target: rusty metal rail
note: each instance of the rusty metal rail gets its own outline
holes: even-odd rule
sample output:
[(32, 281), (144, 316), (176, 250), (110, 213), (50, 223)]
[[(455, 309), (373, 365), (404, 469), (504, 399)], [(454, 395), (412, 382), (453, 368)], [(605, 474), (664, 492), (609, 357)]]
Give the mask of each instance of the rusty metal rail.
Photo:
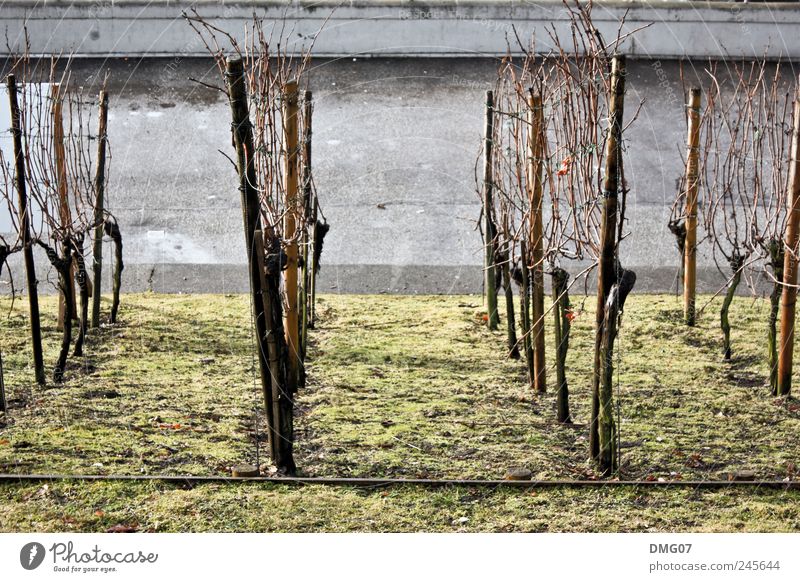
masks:
[(266, 483), (286, 485), (311, 485), (365, 487), (409, 486), (433, 488), (452, 487), (486, 487), (518, 489), (543, 488), (568, 488), (639, 487), (660, 489), (669, 488), (691, 489), (760, 488), (779, 490), (800, 490), (800, 481), (762, 480), (691, 480), (683, 481), (607, 480), (530, 480), (450, 479), (358, 478), (334, 477), (272, 477), (266, 476), (246, 477), (178, 475), (125, 475), (35, 474), (0, 474), (0, 483), (15, 483), (65, 481), (69, 480), (99, 482), (124, 481), (159, 482), (189, 485), (200, 485), (210, 483)]

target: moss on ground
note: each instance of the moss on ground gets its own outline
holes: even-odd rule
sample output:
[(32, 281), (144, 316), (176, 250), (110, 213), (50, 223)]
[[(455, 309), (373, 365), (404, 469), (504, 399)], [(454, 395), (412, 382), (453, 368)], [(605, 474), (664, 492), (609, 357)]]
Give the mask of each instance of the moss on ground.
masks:
[[(595, 478), (586, 457), (593, 313), (589, 299), (575, 321), (568, 364), (574, 427), (556, 424), (554, 394), (534, 397), (527, 384), (522, 363), (505, 358), (504, 333), (485, 329), (480, 297), (324, 296), (319, 299), (320, 323), (312, 333), (307, 385), (298, 398), (296, 455), (301, 471), (307, 475), (498, 478), (510, 467), (528, 467), (538, 479)], [(124, 296), (120, 325), (91, 332), (85, 357), (70, 366), (65, 384), (36, 387), (30, 365), (24, 302), (0, 301), (3, 356), (11, 411), (9, 424), (0, 430), (0, 471), (25, 473), (226, 474), (231, 464), (260, 462), (267, 471), (246, 296), (169, 296), (146, 294)], [(4, 484), (0, 486), (0, 530), (96, 531), (121, 523), (149, 531), (670, 531), (783, 531), (800, 529), (800, 493), (751, 489), (722, 491), (615, 489), (546, 489), (523, 491), (459, 488), (435, 490), (408, 487), (368, 490), (316, 486), (292, 487), (259, 484), (205, 485), (189, 489), (157, 483), (90, 483), (67, 481), (47, 484)], [(648, 479), (716, 479), (739, 470), (754, 470), (758, 478), (796, 479), (800, 428), (800, 406), (796, 400), (770, 397), (765, 359), (766, 301), (737, 298), (732, 310), (734, 360), (722, 362), (714, 304), (695, 329), (682, 325), (679, 300), (669, 296), (635, 296), (630, 299), (620, 338), (619, 391), (624, 477)], [(58, 346), (54, 298), (43, 299), (46, 360), (51, 366)]]

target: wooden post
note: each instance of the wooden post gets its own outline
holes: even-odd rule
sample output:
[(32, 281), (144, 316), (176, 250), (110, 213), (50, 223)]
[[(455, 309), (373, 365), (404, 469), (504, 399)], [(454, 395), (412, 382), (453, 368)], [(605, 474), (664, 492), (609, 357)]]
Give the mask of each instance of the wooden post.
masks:
[[(0, 411), (3, 415), (3, 422), (7, 422), (7, 403), (5, 391), (4, 376), (2, 354), (2, 346), (0, 346)], [(8, 246), (0, 245), (0, 275), (2, 274), (2, 270), (9, 252)]]
[(26, 280), (29, 303), (31, 334), (35, 373), (35, 377), (38, 384), (42, 385), (46, 383), (42, 346), (37, 282), (31, 238), (25, 170), (25, 157), (22, 142), (21, 116), (18, 103), (16, 79), (14, 75), (10, 75), (6, 78), (9, 95), (15, 163), (16, 186), (18, 198), (19, 225), (26, 275)]
[(691, 88), (688, 106), (688, 126), (686, 176), (686, 218), (685, 222), (686, 232), (684, 247), (684, 309), (685, 323), (689, 326), (694, 326), (696, 321), (696, 280), (697, 198), (699, 178), (699, 153), (701, 89), (697, 88)]
[(596, 334), (595, 343), (592, 406), (590, 421), (590, 449), (592, 458), (600, 462), (599, 416), (601, 407), (600, 396), (601, 375), (604, 369), (602, 358), (606, 302), (612, 287), (616, 282), (617, 236), (617, 216), (618, 212), (619, 168), (621, 161), (621, 134), (622, 128), (625, 82), (625, 60), (623, 55), (613, 56), (609, 100), (609, 129), (606, 145), (600, 241), (600, 251), (597, 288)]
[[(68, 225), (72, 221), (68, 195), (64, 141), (63, 118), (63, 103), (59, 85), (54, 84), (51, 89), (53, 124), (53, 150), (56, 169), (56, 181), (59, 197), (59, 216), (62, 225)], [(57, 331), (63, 331), (65, 310), (64, 300), (65, 295), (62, 290), (59, 294), (59, 307), (57, 323)], [(69, 281), (74, 291), (74, 267), (70, 267)], [(78, 312), (74, 303), (70, 308), (73, 316)], [(76, 294), (72, 293), (73, 299)]]
[(91, 319), (91, 326), (96, 329), (100, 324), (100, 309), (102, 270), (102, 246), (105, 222), (104, 217), (104, 199), (107, 129), (108, 93), (103, 89), (99, 96), (99, 107), (98, 140), (95, 185), (95, 211), (94, 215), (95, 227), (93, 246), (93, 274), (94, 288)]
[(521, 274), (522, 282), (520, 292), (520, 307), (521, 329), (523, 336), (523, 346), (530, 388), (534, 389), (535, 373), (530, 321), (530, 281), (528, 265), (529, 261), (527, 249), (525, 242), (521, 241), (520, 245), (521, 263)]
[(285, 188), (284, 239), (286, 243), (287, 264), (284, 275), (286, 297), (286, 310), (284, 323), (288, 353), (288, 379), (287, 388), (290, 395), (296, 392), (298, 385), (300, 366), (298, 307), (297, 303), (298, 293), (298, 244), (296, 238), (296, 218), (301, 211), (298, 184), (298, 100), (297, 81), (289, 80), (284, 88), (282, 113), (285, 144)]
[(541, 95), (536, 94), (532, 88), (529, 93), (527, 117), (529, 126), (528, 147), (527, 182), (530, 208), (529, 239), (531, 247), (532, 306), (530, 322), (531, 328), (535, 376), (534, 385), (536, 392), (542, 393), (546, 391), (546, 374), (544, 320), (544, 279), (543, 260), (542, 180), (543, 170), (544, 140), (543, 105)]
[[(301, 330), (300, 339), (302, 359), (304, 363), (307, 350), (308, 331), (310, 319), (310, 288), (313, 269), (310, 264), (313, 254), (311, 247), (312, 235), (314, 228), (312, 221), (314, 203), (312, 196), (311, 156), (312, 122), (312, 91), (305, 91), (303, 105), (303, 161), (303, 220), (302, 243), (302, 284), (299, 297), (301, 321)], [(301, 379), (304, 380), (305, 374), (301, 374)]]
[(229, 57), (226, 62), (226, 80), (231, 111), (233, 140), (236, 151), (246, 247), (255, 326), (259, 367), (273, 462), (278, 463), (277, 450), (276, 425), (273, 416), (272, 387), (268, 357), (266, 323), (262, 295), (262, 279), (259, 270), (259, 262), (255, 254), (255, 240), (260, 221), (259, 209), (260, 205), (254, 156), (255, 149), (246, 91), (246, 85), (243, 61), (238, 57)]
[(314, 329), (316, 322), (316, 295), (318, 267), (316, 257), (317, 238), (318, 232), (317, 224), (318, 218), (318, 200), (315, 198), (312, 202), (311, 228), (310, 257), (311, 262), (310, 291), (310, 303), (309, 328)]
[(486, 91), (485, 116), (484, 161), (483, 215), (484, 219), (484, 277), (488, 316), (487, 325), (490, 330), (496, 330), (499, 324), (499, 315), (497, 307), (496, 271), (495, 260), (495, 245), (494, 238), (496, 233), (492, 219), (493, 199), (493, 163), (494, 107), (493, 91)]
[(2, 352), (0, 349), (0, 412), (3, 416), (2, 421), (3, 419), (4, 424), (7, 420), (6, 416), (7, 414), (7, 402), (5, 390), (4, 379), (3, 363), (2, 356)]
[(780, 346), (778, 366), (778, 396), (788, 396), (791, 391), (793, 358), (795, 315), (798, 274), (798, 238), (800, 238), (800, 86), (795, 90), (795, 98), (793, 116), (793, 128), (789, 172), (789, 212), (785, 237), (784, 274), (784, 285), (781, 298)]

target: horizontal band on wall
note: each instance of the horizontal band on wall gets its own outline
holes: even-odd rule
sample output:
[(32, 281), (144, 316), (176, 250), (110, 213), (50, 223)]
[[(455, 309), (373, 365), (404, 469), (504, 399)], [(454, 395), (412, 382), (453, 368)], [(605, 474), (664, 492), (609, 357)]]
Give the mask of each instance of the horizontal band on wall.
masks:
[[(27, 26), (33, 54), (71, 53), (77, 56), (123, 57), (140, 56), (206, 56), (206, 50), (193, 30), (183, 21), (182, 13), (194, 5), (200, 15), (241, 39), (254, 10), (267, 20), (287, 20), (284, 45), (292, 52), (301, 52), (319, 30), (312, 54), (319, 57), (362, 56), (430, 56), (434, 57), (495, 56), (521, 52), (515, 40), (537, 38), (537, 52), (547, 52), (552, 48), (551, 31), (569, 45), (569, 19), (561, 0), (461, 0), (454, 2), (440, 0), (412, 4), (395, 0), (325, 1), (277, 2), (249, 2), (235, 5), (209, 1), (80, 0), (69, 2), (11, 1), (4, 3), (0, 18), (0, 31), (9, 38), (13, 52), (24, 48), (23, 29)], [(598, 1), (593, 12), (594, 22), (609, 41), (614, 38), (621, 18), (626, 15), (625, 33), (650, 24), (622, 44), (620, 51), (631, 56), (645, 58), (735, 58), (759, 56), (774, 58), (800, 58), (800, 7), (796, 3), (684, 2), (644, 2)], [(9, 53), (4, 42), (0, 54)]]

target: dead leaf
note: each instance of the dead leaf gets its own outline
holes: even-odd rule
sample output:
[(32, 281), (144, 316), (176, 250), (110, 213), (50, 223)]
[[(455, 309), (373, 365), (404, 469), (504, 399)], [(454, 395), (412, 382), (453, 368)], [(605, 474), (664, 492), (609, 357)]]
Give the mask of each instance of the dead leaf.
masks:
[(136, 533), (138, 530), (138, 526), (136, 525), (116, 524), (106, 530), (106, 533)]

